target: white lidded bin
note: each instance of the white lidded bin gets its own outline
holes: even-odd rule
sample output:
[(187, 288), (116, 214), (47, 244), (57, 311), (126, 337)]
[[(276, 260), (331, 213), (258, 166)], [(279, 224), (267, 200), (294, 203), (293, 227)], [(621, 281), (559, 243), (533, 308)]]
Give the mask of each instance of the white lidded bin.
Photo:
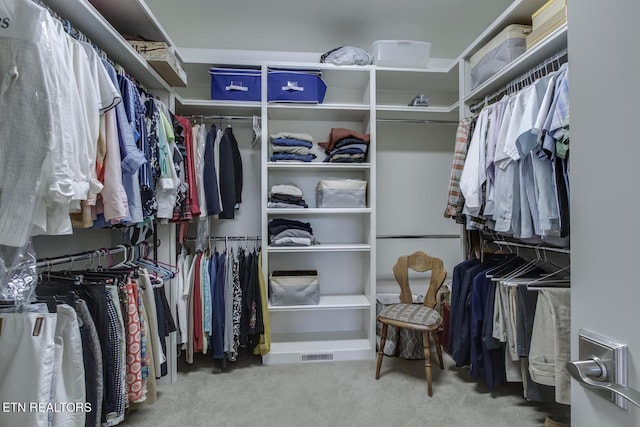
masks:
[(379, 66), (409, 68), (427, 68), (430, 56), (431, 43), (419, 41), (399, 40), (378, 40), (373, 43), (371, 51), (372, 53), (372, 63)]

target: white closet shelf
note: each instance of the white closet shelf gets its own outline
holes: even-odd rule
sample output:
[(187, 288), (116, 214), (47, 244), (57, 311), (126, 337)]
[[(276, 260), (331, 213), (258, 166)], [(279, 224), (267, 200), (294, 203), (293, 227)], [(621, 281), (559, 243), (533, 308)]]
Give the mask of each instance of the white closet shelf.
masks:
[(263, 364), (267, 365), (318, 361), (359, 360), (374, 358), (374, 351), (364, 331), (355, 331), (351, 332), (333, 332), (327, 333), (323, 332), (294, 334), (273, 334), (270, 352), (263, 357)]
[(370, 163), (340, 163), (318, 162), (267, 162), (267, 168), (271, 170), (315, 170), (363, 170), (370, 169)]
[[(116, 27), (121, 34), (133, 34), (141, 36), (146, 40), (155, 41), (164, 41), (169, 45), (175, 47), (175, 45), (168, 34), (148, 6), (144, 0), (89, 0), (90, 3), (110, 22)], [(182, 60), (178, 51), (176, 49), (176, 56)]]
[(278, 306), (274, 306), (269, 303), (269, 308), (270, 312), (308, 311), (316, 310), (339, 309), (368, 309), (372, 306), (369, 300), (365, 295), (321, 295), (320, 298), (319, 304), (315, 305), (300, 305)]
[(159, 89), (171, 91), (170, 87), (158, 73), (139, 55), (110, 23), (86, 0), (47, 0), (46, 2), (50, 7), (64, 18), (69, 20), (72, 25), (87, 36), (90, 40), (107, 53), (110, 59), (119, 64), (140, 83), (149, 89)]
[(314, 215), (337, 214), (368, 214), (372, 213), (372, 208), (268, 208), (266, 211), (267, 215)]
[(371, 250), (371, 245), (363, 243), (323, 243), (325, 244), (320, 244), (308, 246), (268, 246), (268, 253), (288, 253), (311, 252), (366, 252)]
[[(429, 69), (416, 69), (388, 68), (376, 67), (376, 90), (378, 93), (383, 92), (413, 92), (418, 88), (426, 92), (441, 92), (444, 90), (450, 90), (455, 100), (458, 81), (458, 65), (456, 61), (452, 61), (451, 66), (445, 68)], [(425, 93), (428, 97), (429, 93)]]
[(261, 115), (261, 103), (257, 101), (256, 102), (244, 101), (221, 101), (186, 98), (176, 95), (176, 109), (179, 114), (210, 115), (230, 115), (234, 116), (241, 115)]
[(415, 107), (395, 105), (378, 105), (376, 108), (376, 116), (378, 120), (456, 120), (458, 117), (458, 101), (450, 105), (434, 105), (426, 107)]
[(268, 103), (268, 118), (275, 120), (294, 120), (321, 121), (362, 122), (368, 120), (370, 113), (370, 104), (305, 104), (283, 103)]
[(530, 69), (537, 65), (544, 59), (566, 48), (567, 44), (567, 22), (554, 31), (547, 37), (517, 58), (489, 79), (467, 94), (464, 98), (465, 103), (471, 103), (480, 101), (484, 96), (488, 95), (504, 86), (516, 77), (525, 73)]

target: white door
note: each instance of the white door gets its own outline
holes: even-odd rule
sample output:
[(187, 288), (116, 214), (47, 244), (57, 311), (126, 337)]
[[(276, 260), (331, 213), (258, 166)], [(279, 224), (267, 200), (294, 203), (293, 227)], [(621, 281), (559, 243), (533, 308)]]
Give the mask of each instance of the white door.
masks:
[[(585, 329), (628, 345), (628, 386), (640, 390), (640, 32), (638, 22), (640, 15), (640, 0), (571, 0), (568, 4), (570, 80), (571, 219), (572, 275), (571, 295), (572, 325), (572, 359), (578, 359), (578, 330)], [(572, 380), (572, 425), (582, 427), (599, 426), (640, 426), (640, 409), (631, 403), (625, 412)]]

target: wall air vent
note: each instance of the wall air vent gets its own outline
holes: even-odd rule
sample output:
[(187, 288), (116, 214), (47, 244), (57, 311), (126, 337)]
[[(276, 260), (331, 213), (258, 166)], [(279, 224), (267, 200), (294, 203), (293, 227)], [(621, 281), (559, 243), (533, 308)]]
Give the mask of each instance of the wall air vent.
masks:
[(333, 353), (312, 353), (308, 354), (302, 354), (300, 359), (304, 362), (325, 361), (329, 361), (333, 360)]

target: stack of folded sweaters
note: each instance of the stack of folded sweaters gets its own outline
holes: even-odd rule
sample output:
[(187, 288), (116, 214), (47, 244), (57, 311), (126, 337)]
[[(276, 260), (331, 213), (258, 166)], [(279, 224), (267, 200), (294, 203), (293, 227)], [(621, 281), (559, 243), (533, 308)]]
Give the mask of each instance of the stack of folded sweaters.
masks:
[(309, 246), (317, 243), (313, 235), (312, 229), (309, 223), (305, 223), (300, 221), (280, 218), (274, 218), (268, 223), (269, 239), (270, 245), (275, 246)]
[(271, 141), (272, 153), (270, 157), (270, 161), (275, 162), (289, 161), (306, 162), (311, 162), (317, 157), (312, 151), (313, 145), (313, 138), (310, 134), (302, 133), (281, 132), (270, 136)]
[(303, 198), (302, 190), (294, 184), (282, 184), (280, 185), (273, 185), (269, 193), (268, 208), (308, 208), (308, 206)]
[(325, 149), (327, 156), (324, 161), (336, 163), (359, 163), (366, 162), (367, 154), (370, 141), (370, 135), (361, 133), (345, 128), (332, 128), (328, 142), (322, 142), (318, 144)]

